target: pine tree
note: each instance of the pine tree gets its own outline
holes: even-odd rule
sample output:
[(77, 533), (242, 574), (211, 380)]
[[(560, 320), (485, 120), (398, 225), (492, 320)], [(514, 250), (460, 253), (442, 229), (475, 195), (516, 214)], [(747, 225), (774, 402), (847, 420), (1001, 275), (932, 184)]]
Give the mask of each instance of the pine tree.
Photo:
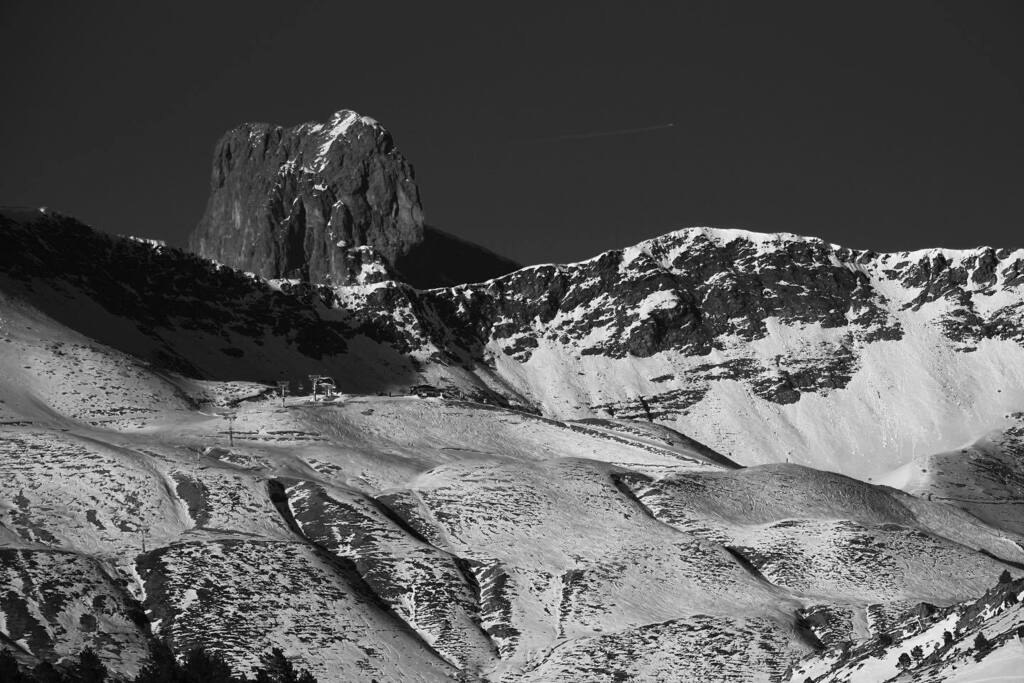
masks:
[(198, 646), (189, 651), (180, 665), (170, 648), (164, 641), (155, 640), (150, 643), (150, 659), (137, 676), (134, 683), (240, 683), (244, 680), (235, 676), (227, 662), (220, 654), (208, 651)]
[(987, 650), (990, 646), (989, 642), (982, 632), (979, 632), (974, 642), (974, 646), (977, 651), (983, 651)]
[(35, 683), (64, 683), (65, 679), (57, 669), (49, 662), (43, 661), (35, 666), (32, 672)]
[(283, 651), (279, 648), (272, 648), (270, 655), (265, 655), (262, 659), (263, 666), (262, 669), (265, 670), (268, 680), (274, 683), (297, 683), (298, 679), (298, 675), (292, 664), (284, 655)]
[(1011, 583), (1013, 579), (1008, 570), (1004, 570), (1000, 575), (998, 580), (1000, 584), (1006, 584)]
[(15, 683), (28, 683), (28, 679), (22, 675), (17, 661), (12, 652), (3, 649), (0, 653), (0, 681)]
[(79, 655), (79, 660), (76, 666), (72, 669), (70, 678), (75, 683), (105, 683), (108, 673), (106, 668), (92, 649), (86, 648)]
[(278, 648), (273, 648), (270, 653), (263, 656), (262, 661), (263, 666), (256, 672), (255, 683), (317, 683), (317, 679), (305, 669), (296, 671), (294, 666), (285, 656), (282, 650)]
[(911, 655), (915, 660), (919, 660), (923, 658), (924, 654), (922, 648), (918, 645), (911, 650)]
[(186, 683), (233, 683), (237, 680), (225, 659), (217, 653), (210, 653), (200, 647), (195, 647), (186, 655), (182, 668), (182, 680)]
[(909, 655), (905, 652), (900, 654), (898, 661), (898, 666), (905, 669), (909, 667), (911, 663), (911, 659)]
[(952, 644), (954, 639), (952, 634), (948, 631), (943, 631), (943, 638), (944, 644), (948, 646)]
[(180, 678), (180, 668), (174, 655), (169, 646), (161, 640), (155, 639), (149, 643), (150, 655), (148, 662), (144, 665), (135, 679), (135, 683), (177, 683)]

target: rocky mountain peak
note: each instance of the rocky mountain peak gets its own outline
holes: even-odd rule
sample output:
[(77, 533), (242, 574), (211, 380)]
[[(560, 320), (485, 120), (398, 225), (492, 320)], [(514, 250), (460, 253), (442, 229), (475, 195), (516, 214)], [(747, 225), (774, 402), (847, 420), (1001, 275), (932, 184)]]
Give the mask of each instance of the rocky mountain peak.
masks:
[(423, 239), (424, 216), (411, 164), (396, 149), (390, 134), (377, 122), (350, 110), (340, 110), (323, 123), (306, 123), (291, 128), (260, 123), (240, 125), (223, 136), (215, 149), (207, 209), (190, 239), (190, 247), (201, 255), (272, 279), (285, 277), (316, 281), (329, 280), (342, 283), (356, 281), (362, 258), (351, 250), (368, 245), (390, 263)]
[[(198, 642), (242, 672), (254, 669), (261, 653), (278, 647), (321, 680), (535, 681), (708, 680), (946, 680), (972, 669), (1016, 680), (1024, 593), (1024, 472), (1024, 249), (927, 250), (887, 254), (848, 249), (811, 238), (700, 228), (682, 230), (573, 264), (535, 266), (481, 282), (420, 290), (389, 277), (407, 262), (386, 263), (371, 245), (349, 248), (361, 279), (345, 286), (266, 280), (148, 240), (104, 235), (67, 216), (32, 208), (0, 213), (0, 475), (10, 493), (0, 508), (0, 655), (25, 669), (91, 648), (118, 679), (137, 675), (154, 634), (181, 653)], [(329, 167), (339, 147), (384, 142), (373, 127), (353, 121), (331, 142)], [(291, 159), (303, 169), (327, 140), (308, 125)], [(262, 124), (233, 131), (246, 154), (281, 131)], [(344, 394), (313, 397), (304, 382), (312, 374), (333, 377)], [(424, 241), (406, 256), (423, 255), (433, 233), (424, 225)], [(218, 163), (241, 163), (233, 150)]]
[(211, 171), (210, 194), (204, 215), (190, 237), (189, 248), (201, 256), (268, 278), (294, 278), (313, 282), (354, 283), (365, 281), (366, 248), (371, 248), (387, 267), (388, 275), (422, 286), (438, 286), (499, 275), (516, 268), (516, 264), (427, 226), (413, 167), (396, 147), (390, 133), (376, 120), (344, 108), (321, 123), (311, 122), (289, 127), (260, 123), (245, 123), (226, 133), (216, 145)]

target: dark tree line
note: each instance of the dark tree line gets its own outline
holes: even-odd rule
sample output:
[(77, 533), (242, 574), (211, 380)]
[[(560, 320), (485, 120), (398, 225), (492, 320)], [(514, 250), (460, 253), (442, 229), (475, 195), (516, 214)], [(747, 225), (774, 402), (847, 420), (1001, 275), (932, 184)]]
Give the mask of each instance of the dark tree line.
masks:
[(0, 680), (4, 683), (104, 683), (107, 679), (108, 673), (105, 667), (93, 651), (87, 648), (80, 653), (77, 662), (73, 665), (59, 670), (48, 662), (41, 662), (29, 671), (20, 668), (12, 652), (8, 650), (0, 651)]
[[(316, 678), (306, 670), (297, 670), (280, 649), (275, 648), (261, 658), (261, 667), (255, 670), (252, 678), (236, 675), (222, 656), (199, 647), (192, 649), (179, 661), (164, 641), (153, 641), (150, 646), (150, 658), (132, 682), (137, 683), (317, 683)], [(43, 662), (28, 670), (20, 668), (13, 654), (6, 650), (0, 651), (0, 683), (106, 683), (113, 680), (106, 668), (92, 650), (87, 648), (80, 653), (76, 663), (58, 669), (48, 662)]]

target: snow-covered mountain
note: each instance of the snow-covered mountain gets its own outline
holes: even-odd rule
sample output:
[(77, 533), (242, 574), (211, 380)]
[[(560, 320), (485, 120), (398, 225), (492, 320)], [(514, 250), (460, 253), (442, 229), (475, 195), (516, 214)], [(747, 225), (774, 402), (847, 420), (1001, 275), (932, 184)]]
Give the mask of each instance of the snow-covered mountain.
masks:
[[(67, 316), (66, 296), (87, 297), (118, 318), (142, 316), (146, 325), (96, 323), (95, 337), (173, 368), (208, 377), (267, 381), (314, 372), (336, 375), (347, 389), (366, 392), (397, 391), (423, 383), (526, 407), (559, 418), (607, 417), (652, 418), (717, 447), (743, 464), (789, 461), (872, 478), (935, 452), (954, 449), (1008, 423), (1024, 402), (1024, 251), (988, 248), (885, 254), (847, 250), (812, 238), (707, 229), (683, 230), (577, 264), (530, 267), (481, 283), (421, 291), (393, 279), (343, 286), (250, 278), (162, 247), (102, 237), (68, 219), (37, 216), (24, 225), (8, 220), (11, 269), (41, 278), (51, 287), (74, 275), (75, 290), (32, 294), (53, 315)], [(32, 260), (32, 249), (45, 250), (46, 258)]]
[[(104, 235), (69, 217), (40, 210), (0, 210), (0, 621), (0, 644), (24, 662), (63, 661), (88, 645), (121, 677), (136, 673), (155, 635), (181, 653), (197, 643), (222, 654), (243, 673), (273, 646), (324, 681), (490, 681), (943, 680), (1020, 666), (1018, 580), (987, 592), (1003, 572), (1024, 568), (1024, 250), (987, 248), (883, 254), (847, 249), (807, 237), (705, 228), (684, 229), (582, 262), (519, 268), (426, 226), (410, 166), (378, 124), (345, 110), (327, 123), (285, 128), (251, 123), (226, 134), (215, 155), (210, 204), (191, 242), (207, 259), (150, 240)], [(313, 402), (307, 392), (309, 374), (333, 376), (344, 396)], [(972, 652), (967, 641), (980, 628), (995, 646)], [(900, 652), (917, 644), (923, 657), (896, 669)], [(293, 396), (274, 393), (282, 380)]]
[[(0, 466), (5, 484), (0, 502), (0, 641), (26, 661), (67, 657), (88, 644), (115, 670), (131, 675), (145, 656), (148, 635), (166, 637), (179, 650), (206, 644), (244, 671), (274, 645), (324, 680), (781, 680), (789, 670), (831, 672), (834, 647), (883, 637), (920, 601), (943, 608), (977, 598), (1003, 570), (1024, 564), (1019, 503), (1019, 367), (1017, 251), (864, 255), (807, 239), (698, 229), (679, 232), (579, 264), (534, 267), (481, 283), (425, 291), (392, 280), (340, 287), (264, 280), (150, 242), (101, 235), (69, 218), (40, 212), (5, 212), (0, 220), (6, 250), (0, 256)], [(332, 373), (348, 396), (328, 403), (273, 396), (267, 382)], [(1002, 469), (946, 454), (907, 459), (907, 452), (971, 430), (975, 449)], [(821, 470), (864, 471), (867, 462), (911, 493)], [(428, 383), (448, 398), (409, 396), (409, 388)], [(873, 439), (888, 448), (865, 462), (860, 450)], [(943, 433), (922, 437), (939, 418), (955, 422)], [(899, 379), (907, 393), (868, 391)], [(872, 432), (884, 414), (901, 428)], [(794, 443), (810, 444), (783, 463)]]
[(379, 322), (414, 347), (419, 341), (424, 359), (437, 354), (483, 379), (491, 388), (518, 397), (548, 414), (568, 418), (598, 415), (657, 419), (716, 446), (744, 463), (790, 461), (837, 470), (864, 477), (875, 476), (927, 453), (955, 447), (1003, 423), (1024, 400), (1024, 250), (981, 248), (967, 251), (933, 250), (888, 255), (849, 250), (811, 238), (698, 228), (683, 230), (577, 264), (530, 267), (484, 283), (420, 292), (392, 283), (333, 290), (343, 306), (377, 312)]
[(790, 673), (793, 683), (841, 681), (871, 683), (883, 681), (950, 681), (962, 683), (978, 683), (1020, 680), (1024, 647), (1024, 610), (1020, 601), (1024, 594), (1024, 580), (1011, 580), (997, 584), (977, 599), (943, 608), (923, 602), (899, 617), (883, 632), (874, 637), (858, 643), (847, 642), (811, 656), (796, 665)]

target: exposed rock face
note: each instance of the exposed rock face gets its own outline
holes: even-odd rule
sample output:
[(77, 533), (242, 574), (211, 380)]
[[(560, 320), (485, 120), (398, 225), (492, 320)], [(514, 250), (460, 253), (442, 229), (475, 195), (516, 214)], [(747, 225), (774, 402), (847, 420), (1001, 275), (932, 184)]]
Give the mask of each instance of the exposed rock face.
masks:
[[(386, 278), (388, 266), (371, 246), (358, 248), (361, 284), (343, 286), (263, 279), (152, 242), (98, 234), (73, 219), (38, 211), (0, 211), (0, 503), (0, 645), (26, 666), (61, 660), (88, 645), (121, 678), (137, 674), (154, 635), (180, 653), (202, 644), (246, 672), (273, 646), (323, 681), (487, 681), (526, 682), (750, 680), (806, 680), (887, 679), (909, 633), (931, 653), (914, 665), (930, 681), (971, 665), (963, 648), (982, 628), (992, 645), (970, 652), (979, 660), (1013, 642), (1021, 620), (1019, 580), (966, 605), (949, 606), (981, 593), (1006, 567), (1024, 567), (1021, 415), (967, 449), (906, 461), (906, 451), (960, 438), (955, 430), (988, 429), (1008, 406), (1024, 406), (1024, 250), (931, 250), (901, 255), (851, 251), (810, 238), (707, 229), (684, 230), (575, 264), (533, 267), (482, 283), (423, 290)], [(331, 374), (348, 396), (316, 404), (244, 380), (305, 379), (307, 373)], [(908, 462), (885, 481), (924, 493), (925, 497), (803, 466), (800, 461), (867, 474)], [(411, 388), (442, 400), (375, 394)], [(231, 423), (213, 416), (232, 404)], [(696, 441), (668, 424), (691, 427)]]
[(810, 655), (794, 665), (783, 680), (798, 682), (808, 680), (824, 683), (855, 680), (984, 681), (1012, 680), (1019, 679), (1021, 626), (1024, 615), (1024, 607), (1019, 597), (1024, 589), (1024, 579), (1007, 576), (979, 598), (940, 608), (925, 601), (899, 614), (869, 639), (856, 642), (827, 643), (828, 647)]
[[(360, 268), (348, 286), (259, 280), (162, 247), (97, 235), (74, 221), (36, 214), (29, 220), (0, 222), (11, 255), (0, 253), (0, 269), (34, 289), (33, 300), (51, 316), (124, 351), (196, 377), (266, 381), (318, 372), (335, 376), (347, 391), (377, 393), (429, 384), (448, 393), (512, 404), (563, 419), (606, 417), (654, 420), (713, 444), (745, 464), (787, 460), (869, 477), (910, 462), (923, 453), (946, 451), (1001, 425), (1003, 416), (1024, 407), (1024, 252), (989, 248), (884, 254), (846, 249), (812, 238), (699, 228), (682, 230), (578, 263), (529, 267), (485, 282), (424, 290), (390, 279), (392, 267), (370, 246), (350, 251)], [(59, 292), (43, 297), (43, 281), (87, 296), (131, 326), (76, 314)]]
[(211, 193), (205, 213), (189, 242), (192, 249), (201, 255), (268, 277), (295, 277), (318, 280), (328, 277), (337, 282), (348, 282), (349, 247), (370, 245), (392, 261), (422, 239), (424, 218), (411, 164), (398, 152), (389, 133), (375, 121), (350, 111), (339, 111), (325, 124), (308, 123), (289, 128), (264, 124), (244, 124), (228, 132), (217, 145), (212, 168)]
[[(866, 476), (913, 458), (916, 453), (953, 448), (1024, 402), (1024, 289), (1020, 286), (1024, 249), (927, 250), (887, 254), (853, 250), (795, 235), (695, 228), (679, 231), (578, 263), (529, 267), (485, 283), (419, 292), (396, 284), (374, 288), (334, 288), (327, 300), (380, 325), (378, 338), (398, 339), (406, 350), (481, 374), (494, 373), (519, 395), (548, 414), (578, 418), (600, 415), (656, 420), (723, 447), (729, 453), (762, 453), (777, 461), (790, 457)], [(852, 432), (839, 424), (875, 424), (875, 429)], [(766, 428), (750, 429), (751, 418)], [(969, 417), (965, 404), (980, 412)]]
[[(1024, 252), (987, 249), (944, 253), (942, 249), (892, 255), (850, 250), (814, 238), (698, 228), (683, 230), (574, 264), (528, 267), (490, 282), (424, 292), (373, 290), (365, 309), (375, 311), (408, 308), (421, 319), (425, 335), (455, 358), (469, 354), (480, 360), (498, 353), (527, 364), (541, 346), (579, 358), (594, 356), (626, 361), (668, 354), (706, 361), (689, 373), (691, 389), (696, 379), (750, 379), (755, 395), (779, 404), (798, 402), (801, 392), (824, 393), (845, 387), (858, 366), (858, 350), (874, 342), (904, 339), (906, 312), (928, 311), (929, 322), (956, 351), (970, 354), (983, 339), (998, 339), (1024, 343), (1024, 303), (1019, 288)], [(780, 328), (815, 329), (818, 334), (799, 343), (768, 344)], [(655, 377), (654, 383), (678, 383), (685, 378)], [(772, 354), (750, 352), (757, 343)]]
[(190, 238), (189, 246), (196, 254), (269, 278), (290, 278), (338, 284), (363, 282), (362, 267), (368, 256), (356, 250), (369, 246), (390, 269), (389, 274), (424, 288), (498, 276), (516, 268), (515, 263), (426, 226), (413, 166), (397, 149), (390, 133), (375, 120), (344, 109), (334, 114), (326, 123), (306, 123), (291, 128), (259, 123), (242, 125), (228, 132), (217, 144), (212, 167), (210, 195), (204, 215)]

